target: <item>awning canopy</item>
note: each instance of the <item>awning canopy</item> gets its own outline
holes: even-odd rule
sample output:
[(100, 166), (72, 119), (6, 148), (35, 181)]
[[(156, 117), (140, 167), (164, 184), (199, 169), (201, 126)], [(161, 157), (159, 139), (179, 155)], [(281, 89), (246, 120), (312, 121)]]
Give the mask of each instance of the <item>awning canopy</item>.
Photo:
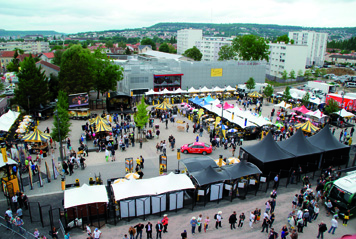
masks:
[(196, 181), (199, 185), (205, 185), (222, 181), (228, 180), (230, 177), (230, 175), (225, 171), (220, 168), (213, 168), (212, 166), (208, 166), (208, 167), (202, 170), (191, 173), (190, 174)]
[(155, 107), (156, 109), (167, 110), (172, 108), (173, 106), (165, 101), (163, 101), (163, 102), (156, 106)]
[(229, 85), (225, 88), (225, 90), (230, 91), (234, 91), (237, 90)]
[(312, 136), (307, 139), (311, 144), (323, 150), (328, 151), (346, 148), (349, 148), (349, 146), (343, 144), (338, 141), (331, 133), (328, 125), (325, 126), (325, 127), (316, 134)]
[(239, 163), (223, 166), (222, 169), (226, 171), (230, 176), (230, 180), (238, 179), (239, 178), (250, 175), (258, 174), (262, 173), (260, 169), (255, 165), (251, 163), (250, 163), (243, 160)]
[(46, 133), (44, 133), (36, 128), (35, 128), (33, 132), (24, 136), (22, 139), (23, 141), (28, 142), (45, 142), (50, 139), (50, 135)]
[(106, 124), (108, 124), (107, 120), (102, 118), (102, 117), (98, 115), (98, 116), (92, 119), (89, 119), (89, 122), (91, 125), (95, 123), (97, 126), (101, 121), (104, 122)]
[(87, 184), (83, 184), (81, 187), (67, 190), (64, 191), (64, 208), (68, 208), (95, 203), (108, 203), (108, 198), (107, 194), (106, 187), (105, 185), (98, 185), (88, 186)]
[(152, 89), (151, 89), (147, 92), (145, 92), (145, 95), (151, 95), (158, 94), (158, 92), (156, 92)]
[(327, 116), (328, 115), (323, 114), (319, 109), (313, 112), (310, 112), (305, 115), (307, 115), (311, 117), (316, 117), (314, 118), (320, 119)]
[(0, 168), (1, 168), (8, 165), (17, 165), (18, 163), (14, 160), (8, 157), (8, 159), (7, 157), (8, 161), (6, 164), (3, 160), (1, 152), (0, 154)]
[(96, 126), (96, 132), (110, 132), (112, 131), (112, 127), (111, 127), (103, 122), (104, 121), (100, 121)]
[(217, 166), (214, 160), (210, 158), (206, 157), (191, 157), (193, 158), (188, 158), (180, 160), (185, 166), (187, 169), (189, 173), (191, 173), (202, 170), (210, 166), (215, 167)]
[(318, 131), (319, 129), (319, 128), (315, 126), (308, 120), (304, 123), (302, 123), (295, 126), (298, 130), (300, 128), (302, 131), (310, 133), (314, 133)]
[(9, 110), (7, 113), (3, 114), (0, 118), (0, 131), (3, 131), (8, 132), (11, 127), (16, 120), (20, 114), (20, 113), (13, 111)]
[(285, 109), (290, 108), (293, 106), (291, 104), (287, 104), (287, 103), (283, 101), (278, 104), (275, 104), (274, 107), (280, 107)]
[(119, 201), (124, 199), (143, 196), (157, 195), (169, 192), (178, 191), (188, 189), (194, 189), (194, 185), (187, 175), (183, 174), (178, 174), (170, 173), (169, 175), (156, 177), (148, 179), (136, 180), (130, 180), (120, 183), (116, 184), (112, 184), (113, 194), (114, 192), (115, 201)]
[(354, 117), (355, 115), (349, 112), (344, 109), (341, 109), (341, 111), (334, 112), (333, 114), (336, 114), (342, 117), (347, 117), (345, 118), (350, 117)]

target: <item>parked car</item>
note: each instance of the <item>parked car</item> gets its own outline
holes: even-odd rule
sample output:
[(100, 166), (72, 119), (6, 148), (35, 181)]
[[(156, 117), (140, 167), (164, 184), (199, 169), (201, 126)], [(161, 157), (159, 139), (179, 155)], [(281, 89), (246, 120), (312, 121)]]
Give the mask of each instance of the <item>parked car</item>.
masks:
[(5, 95), (9, 96), (14, 95), (14, 90), (6, 90), (4, 91), (4, 95)]
[(186, 144), (182, 146), (181, 147), (180, 151), (186, 154), (189, 153), (197, 153), (205, 155), (208, 154), (212, 153), (212, 146), (208, 144), (201, 142), (193, 142), (195, 143)]

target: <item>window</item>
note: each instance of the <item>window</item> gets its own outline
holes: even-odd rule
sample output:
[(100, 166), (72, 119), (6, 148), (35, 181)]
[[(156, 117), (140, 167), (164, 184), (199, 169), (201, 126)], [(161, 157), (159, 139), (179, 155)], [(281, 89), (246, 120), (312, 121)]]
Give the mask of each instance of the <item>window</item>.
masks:
[(131, 83), (147, 83), (148, 81), (148, 77), (131, 77)]

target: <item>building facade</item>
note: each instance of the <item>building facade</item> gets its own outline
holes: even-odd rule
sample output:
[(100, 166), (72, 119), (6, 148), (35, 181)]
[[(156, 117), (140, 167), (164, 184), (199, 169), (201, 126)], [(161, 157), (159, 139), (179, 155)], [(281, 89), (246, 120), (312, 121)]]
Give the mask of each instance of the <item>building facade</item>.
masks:
[(231, 46), (233, 38), (215, 37), (205, 37), (201, 40), (196, 41), (196, 46), (200, 51), (203, 54), (202, 61), (217, 61), (219, 57), (218, 53), (219, 53), (221, 47), (225, 45)]
[(312, 66), (313, 65), (322, 66), (324, 63), (324, 58), (326, 50), (327, 44), (328, 34), (326, 33), (322, 33), (311, 31), (302, 31), (298, 32), (289, 32), (288, 37), (289, 35), (289, 38), (294, 40), (294, 44), (299, 45), (307, 45), (308, 47), (308, 53), (306, 61), (306, 65)]
[(188, 49), (192, 48), (196, 43), (196, 41), (202, 40), (203, 34), (202, 30), (200, 29), (195, 29), (189, 28), (191, 29), (186, 29), (178, 30), (177, 33), (177, 54), (182, 54)]
[(24, 42), (20, 42), (15, 41), (11, 42), (6, 42), (0, 43), (0, 51), (12, 51), (16, 48), (23, 50), (25, 54), (26, 53), (29, 54), (29, 53), (38, 54), (36, 53), (48, 52), (50, 51), (49, 44), (48, 42), (34, 41)]
[(294, 69), (296, 76), (299, 70), (305, 71), (305, 63), (307, 58), (308, 52), (308, 46), (306, 45), (287, 44), (283, 43), (269, 43), (269, 49), (270, 53), (269, 58), (269, 62), (266, 69), (268, 75), (279, 77), (281, 77), (285, 69), (288, 74)]

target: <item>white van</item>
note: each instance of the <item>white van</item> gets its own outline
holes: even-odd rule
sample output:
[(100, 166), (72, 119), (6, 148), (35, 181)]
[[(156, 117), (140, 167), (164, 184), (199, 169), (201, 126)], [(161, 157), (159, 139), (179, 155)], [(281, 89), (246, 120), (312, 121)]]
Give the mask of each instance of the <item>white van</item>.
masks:
[(347, 82), (346, 87), (351, 88), (349, 87), (353, 88), (356, 87), (356, 82)]

